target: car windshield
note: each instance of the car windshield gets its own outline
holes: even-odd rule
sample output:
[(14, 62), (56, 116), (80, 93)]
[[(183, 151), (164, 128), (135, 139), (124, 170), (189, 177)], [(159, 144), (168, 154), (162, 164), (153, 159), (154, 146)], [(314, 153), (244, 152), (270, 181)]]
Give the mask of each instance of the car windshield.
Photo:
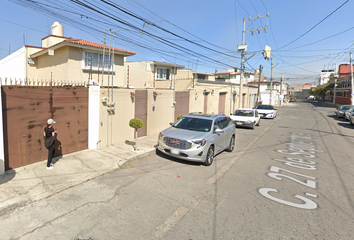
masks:
[(274, 109), (273, 106), (269, 105), (259, 105), (255, 108), (258, 109), (264, 109), (273, 110)]
[(349, 106), (343, 106), (342, 105), (341, 110), (347, 110), (351, 107)]
[(252, 117), (254, 115), (252, 110), (236, 110), (234, 113), (235, 116), (245, 116), (250, 117), (250, 116)]
[(211, 129), (212, 124), (212, 120), (196, 118), (185, 117), (181, 117), (173, 126), (173, 127), (195, 131), (205, 132), (209, 132)]

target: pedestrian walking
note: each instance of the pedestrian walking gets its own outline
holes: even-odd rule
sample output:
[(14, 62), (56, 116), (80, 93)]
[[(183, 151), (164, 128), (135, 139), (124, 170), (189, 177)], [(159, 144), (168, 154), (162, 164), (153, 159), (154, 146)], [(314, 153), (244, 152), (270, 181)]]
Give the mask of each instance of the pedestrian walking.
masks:
[(54, 142), (57, 138), (57, 132), (54, 128), (54, 124), (57, 123), (52, 119), (48, 119), (47, 123), (47, 127), (44, 128), (44, 139), (45, 145), (48, 150), (48, 155), (47, 168), (48, 170), (53, 169), (52, 159), (55, 153), (55, 147)]

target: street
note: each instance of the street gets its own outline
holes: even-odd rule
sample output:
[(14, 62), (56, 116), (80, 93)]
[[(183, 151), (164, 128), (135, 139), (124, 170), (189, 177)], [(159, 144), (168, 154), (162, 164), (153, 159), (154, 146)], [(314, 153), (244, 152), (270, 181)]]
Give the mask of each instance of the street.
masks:
[(296, 102), (277, 107), (278, 114), (276, 119), (261, 119), (260, 126), (253, 129), (236, 128), (236, 149), (232, 152), (223, 152), (215, 157), (214, 163), (208, 167), (195, 163), (178, 160), (159, 153), (155, 156), (133, 162), (125, 167), (62, 191), (47, 198), (29, 204), (0, 217), (1, 224), (0, 239), (90, 239), (94, 240), (111, 239), (247, 239), (353, 239), (354, 231), (354, 127), (342, 119), (335, 119), (334, 108), (323, 104), (300, 99)]

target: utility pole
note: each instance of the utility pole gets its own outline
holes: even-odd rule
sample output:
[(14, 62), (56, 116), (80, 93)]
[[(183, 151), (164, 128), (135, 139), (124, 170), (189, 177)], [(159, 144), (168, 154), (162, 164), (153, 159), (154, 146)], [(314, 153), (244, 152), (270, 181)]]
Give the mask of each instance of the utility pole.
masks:
[(103, 57), (102, 70), (102, 76), (101, 87), (103, 87), (104, 72), (105, 62), (105, 47), (106, 41), (105, 43), (106, 33), (106, 29), (104, 29), (104, 40), (103, 45), (104, 43), (103, 50), (103, 54), (102, 59)]
[(280, 102), (280, 104), (281, 106), (284, 100), (283, 89), (283, 75), (285, 74), (282, 73), (281, 81), (280, 92), (281, 97), (282, 95)]
[(263, 69), (262, 65), (260, 65), (259, 70), (259, 77), (258, 84), (257, 99), (257, 106), (260, 102), (260, 85), (261, 77), (262, 69)]
[(173, 73), (174, 79), (173, 83), (174, 81), (173, 92), (173, 106), (177, 105), (176, 104), (176, 89), (175, 91), (176, 85), (176, 78), (175, 80), (176, 72), (176, 54), (175, 52), (174, 67), (174, 71)]
[(334, 87), (333, 102), (333, 106), (336, 102), (336, 90), (337, 78), (335, 78), (334, 81)]
[[(252, 19), (250, 16), (248, 19), (243, 18), (243, 23), (242, 42), (243, 43), (238, 45), (238, 51), (242, 52), (241, 53), (241, 72), (240, 77), (239, 96), (239, 107), (240, 109), (243, 105), (243, 87), (244, 69), (244, 64), (245, 60), (244, 58), (246, 54), (245, 55), (245, 51), (247, 51), (247, 43), (245, 40), (245, 33), (250, 32), (253, 34), (255, 31), (259, 31), (257, 32), (260, 33), (260, 31), (264, 29), (266, 33), (268, 26), (268, 21), (269, 13), (267, 12), (268, 13), (264, 16), (260, 16), (258, 13), (257, 17)], [(246, 21), (252, 21), (252, 24), (250, 24), (250, 27), (253, 23), (254, 21), (263, 17), (267, 17), (267, 24), (265, 27), (261, 28), (253, 29), (246, 31)]]
[(268, 104), (272, 105), (272, 96), (273, 98), (272, 94), (273, 82), (273, 57), (271, 57), (271, 78), (270, 93), (270, 103)]

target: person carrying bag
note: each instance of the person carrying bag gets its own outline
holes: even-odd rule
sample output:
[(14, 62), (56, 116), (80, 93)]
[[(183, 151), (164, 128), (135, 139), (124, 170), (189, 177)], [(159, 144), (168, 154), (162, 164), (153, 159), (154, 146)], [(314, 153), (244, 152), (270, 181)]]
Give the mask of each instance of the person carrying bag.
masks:
[(44, 128), (44, 140), (45, 146), (48, 150), (48, 155), (47, 168), (48, 170), (53, 169), (52, 159), (55, 153), (55, 147), (54, 142), (57, 138), (57, 132), (54, 128), (54, 124), (57, 123), (52, 119), (48, 119), (47, 123), (47, 127)]

